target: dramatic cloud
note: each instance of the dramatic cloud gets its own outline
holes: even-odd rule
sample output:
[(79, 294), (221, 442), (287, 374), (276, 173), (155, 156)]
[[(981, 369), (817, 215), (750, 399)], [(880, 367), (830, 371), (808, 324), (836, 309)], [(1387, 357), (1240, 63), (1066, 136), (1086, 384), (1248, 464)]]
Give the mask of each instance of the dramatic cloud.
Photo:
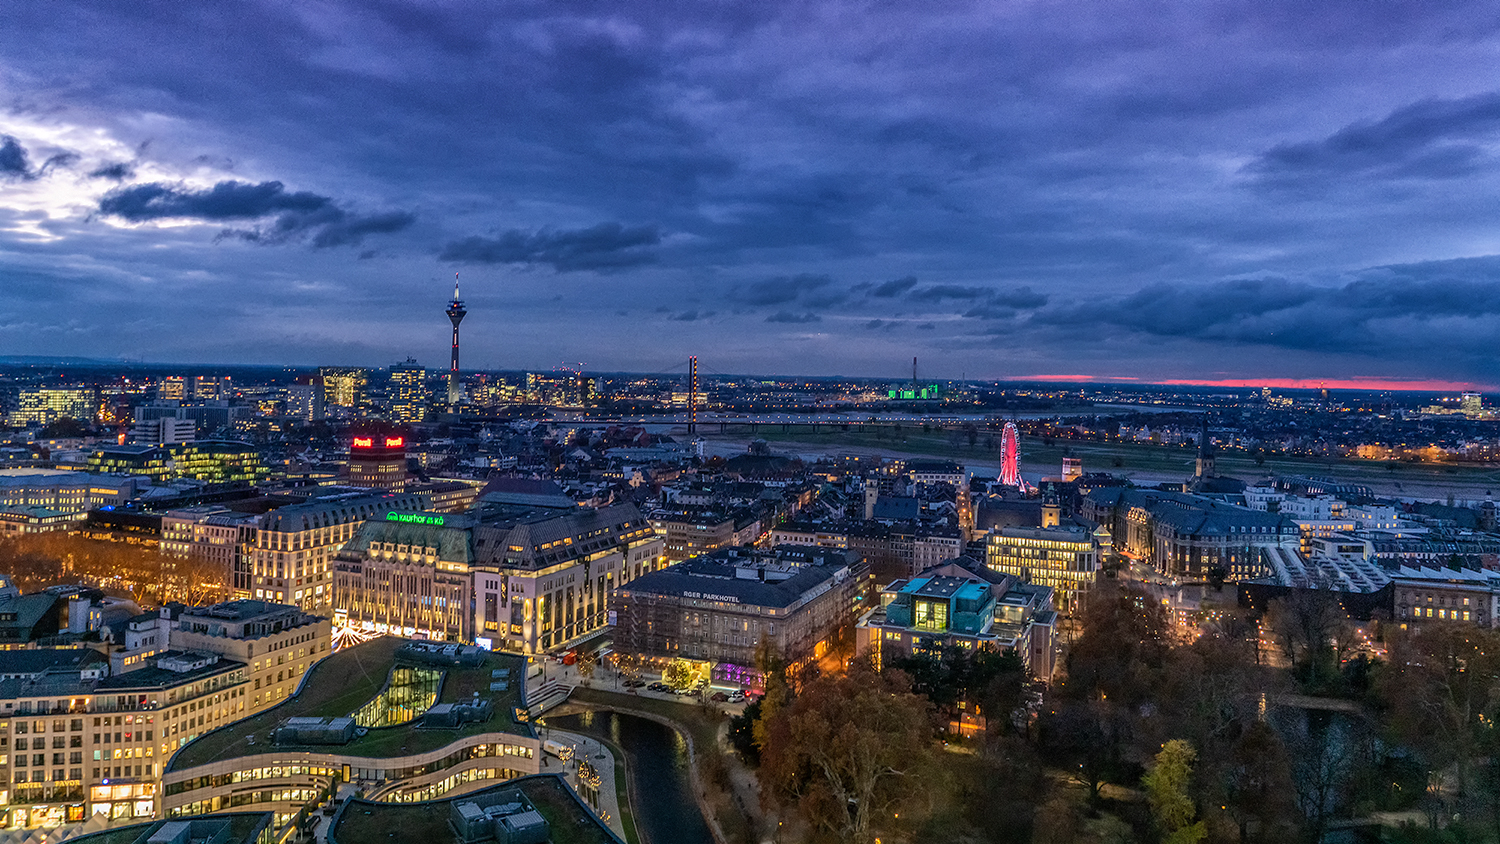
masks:
[(1327, 286), (1278, 278), (1238, 279), (1202, 286), (1157, 285), (1122, 296), (1040, 312), (1033, 318), (1036, 323), (1121, 328), (1144, 335), (1310, 351), (1345, 352), (1378, 355), (1446, 348), (1458, 358), (1492, 354), (1494, 332), (1500, 329), (1500, 258), (1370, 268), (1345, 283)]
[(821, 318), (817, 314), (811, 313), (796, 314), (788, 311), (783, 310), (771, 315), (766, 318), (765, 322), (777, 323), (800, 324), (820, 322)]
[(253, 184), (235, 181), (223, 181), (206, 190), (193, 190), (180, 185), (152, 183), (119, 188), (106, 194), (99, 203), (99, 212), (135, 222), (175, 218), (197, 219), (211, 222), (256, 219), (283, 212), (301, 215), (311, 214), (332, 207), (331, 198), (307, 192), (288, 193), (280, 181)]
[(0, 179), (12, 179), (33, 180), (41, 178), (53, 169), (70, 166), (78, 161), (79, 155), (70, 151), (59, 152), (47, 158), (41, 166), (33, 170), (30, 163), (30, 157), (27, 151), (16, 138), (4, 134), (0, 139)]
[(985, 297), (991, 293), (990, 288), (952, 285), (935, 285), (915, 290), (907, 297), (911, 300), (921, 302), (940, 302), (946, 299), (971, 300)]
[(802, 295), (814, 292), (831, 284), (833, 279), (826, 275), (801, 274), (796, 276), (769, 279), (748, 284), (739, 294), (738, 298), (746, 304), (754, 306), (771, 306), (792, 302)]
[(650, 249), (661, 242), (661, 232), (654, 226), (627, 227), (614, 221), (584, 229), (559, 231), (546, 229), (531, 233), (515, 230), (505, 232), (495, 238), (473, 236), (446, 244), (439, 256), (439, 260), (460, 263), (499, 264), (549, 264), (556, 272), (618, 270), (654, 262), (657, 256)]
[(917, 284), (917, 279), (914, 275), (886, 282), (875, 286), (869, 295), (876, 297), (888, 298), (898, 296), (908, 291)]
[(361, 244), (366, 235), (398, 232), (413, 225), (416, 216), (409, 212), (388, 212), (369, 215), (353, 214), (337, 206), (331, 198), (308, 192), (287, 192), (281, 182), (274, 181), (255, 184), (227, 180), (205, 190), (195, 190), (179, 185), (151, 183), (118, 188), (107, 193), (99, 202), (99, 212), (135, 223), (174, 218), (214, 222), (257, 220), (275, 216), (272, 223), (247, 229), (227, 229), (219, 235), (262, 244), (278, 244), (308, 236), (315, 248)]
[(1313, 172), (1332, 174), (1379, 173), (1386, 175), (1431, 178), (1455, 178), (1476, 170), (1489, 155), (1486, 149), (1500, 131), (1500, 93), (1489, 93), (1456, 100), (1429, 99), (1398, 109), (1379, 121), (1353, 123), (1321, 141), (1277, 145), (1256, 162), (1253, 169), (1268, 176), (1289, 176)]
[(29, 178), (31, 174), (30, 162), (26, 151), (14, 137), (4, 136), (0, 141), (0, 175), (9, 178)]
[[(463, 269), (468, 366), (515, 369), (582, 361), (600, 371), (659, 368), (697, 353), (713, 371), (898, 375), (917, 354), (935, 378), (1063, 372), (1143, 379), (1396, 376), (1500, 385), (1493, 358), (1500, 208), (1500, 8), (1481, 0), (1370, 6), (1356, 0), (1202, 0), (1186, 12), (1147, 2), (956, 3), (720, 0), (710, 3), (262, 3), (233, 15), (184, 4), (15, 3), (0, 32), (0, 252), (7, 287), (0, 309), (0, 353), (382, 365), (407, 357), (446, 361), (451, 271)], [(3, 330), (37, 309), (70, 314), (78, 331)], [(216, 248), (214, 243), (301, 244), (308, 248)]]
[(116, 181), (121, 181), (134, 178), (136, 170), (127, 162), (111, 162), (100, 166), (88, 174), (91, 178), (106, 179)]

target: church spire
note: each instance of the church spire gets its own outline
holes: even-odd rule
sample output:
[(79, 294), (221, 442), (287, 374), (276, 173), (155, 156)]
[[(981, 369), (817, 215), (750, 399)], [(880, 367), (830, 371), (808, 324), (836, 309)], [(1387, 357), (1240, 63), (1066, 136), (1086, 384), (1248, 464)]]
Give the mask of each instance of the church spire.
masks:
[(1202, 417), (1202, 426), (1198, 453), (1195, 470), (1195, 476), (1200, 479), (1215, 477), (1215, 461), (1211, 442), (1209, 436), (1209, 421), (1208, 414), (1204, 413)]

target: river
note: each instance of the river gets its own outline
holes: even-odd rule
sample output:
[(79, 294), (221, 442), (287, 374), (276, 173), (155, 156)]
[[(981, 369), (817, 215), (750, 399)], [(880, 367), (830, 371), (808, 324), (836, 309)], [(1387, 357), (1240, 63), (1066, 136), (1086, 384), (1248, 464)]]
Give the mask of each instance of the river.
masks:
[(637, 716), (612, 712), (586, 712), (578, 714), (543, 719), (547, 727), (601, 737), (612, 742), (624, 750), (633, 815), (644, 844), (705, 844), (713, 839), (692, 792), (689, 776), (690, 757), (686, 740), (674, 730), (657, 722)]

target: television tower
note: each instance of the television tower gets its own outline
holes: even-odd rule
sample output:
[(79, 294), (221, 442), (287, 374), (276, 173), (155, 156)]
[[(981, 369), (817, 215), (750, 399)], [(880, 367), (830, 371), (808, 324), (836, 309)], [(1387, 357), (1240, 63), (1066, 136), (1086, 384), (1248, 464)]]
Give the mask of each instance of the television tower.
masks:
[(458, 273), (455, 273), (455, 286), (453, 298), (446, 309), (446, 313), (450, 320), (453, 328), (451, 365), (448, 383), (448, 404), (452, 406), (459, 403), (461, 396), (461, 390), (459, 376), (459, 326), (466, 313), (465, 305), (459, 296)]

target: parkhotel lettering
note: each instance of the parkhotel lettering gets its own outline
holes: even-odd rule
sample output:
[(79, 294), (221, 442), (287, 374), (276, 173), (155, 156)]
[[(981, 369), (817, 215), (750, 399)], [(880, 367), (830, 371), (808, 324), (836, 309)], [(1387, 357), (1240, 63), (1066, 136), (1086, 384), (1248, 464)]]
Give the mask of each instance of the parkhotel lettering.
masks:
[(731, 603), (740, 603), (739, 598), (731, 596), (725, 596), (689, 591), (684, 591), (683, 596), (690, 599), (697, 599)]

